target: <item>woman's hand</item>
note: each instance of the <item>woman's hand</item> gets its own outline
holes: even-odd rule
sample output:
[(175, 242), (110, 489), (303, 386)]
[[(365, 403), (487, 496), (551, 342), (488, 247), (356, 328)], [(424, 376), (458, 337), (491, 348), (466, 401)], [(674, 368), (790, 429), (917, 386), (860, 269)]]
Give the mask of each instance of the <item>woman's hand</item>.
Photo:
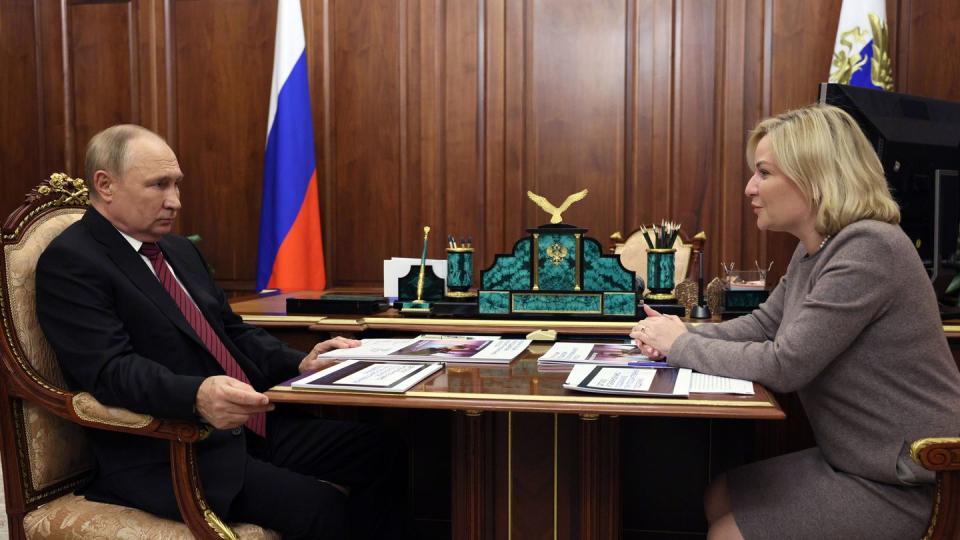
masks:
[(667, 356), (676, 338), (688, 331), (685, 324), (677, 316), (671, 315), (666, 316), (645, 305), (644, 308), (647, 318), (637, 323), (630, 333), (630, 337), (635, 340), (642, 353), (657, 361)]

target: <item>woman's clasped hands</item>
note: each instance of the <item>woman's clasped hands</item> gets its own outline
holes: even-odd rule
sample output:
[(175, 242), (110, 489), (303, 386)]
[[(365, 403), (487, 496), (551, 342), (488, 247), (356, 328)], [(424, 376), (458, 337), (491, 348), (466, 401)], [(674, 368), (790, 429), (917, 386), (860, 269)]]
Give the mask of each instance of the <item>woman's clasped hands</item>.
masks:
[(638, 322), (631, 330), (630, 337), (634, 339), (643, 354), (655, 360), (660, 360), (667, 356), (675, 340), (682, 334), (687, 332), (686, 325), (676, 315), (664, 315), (645, 305), (644, 310), (647, 318)]

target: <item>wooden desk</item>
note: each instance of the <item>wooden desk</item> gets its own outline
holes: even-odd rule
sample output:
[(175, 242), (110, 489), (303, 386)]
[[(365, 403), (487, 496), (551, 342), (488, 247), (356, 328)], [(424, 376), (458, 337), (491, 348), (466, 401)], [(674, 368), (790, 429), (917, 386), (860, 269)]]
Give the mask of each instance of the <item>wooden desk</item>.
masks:
[(580, 393), (563, 389), (562, 384), (567, 375), (566, 371), (538, 372), (537, 359), (549, 346), (533, 344), (521, 357), (507, 365), (477, 365), (448, 363), (447, 367), (402, 395), (292, 390), (289, 386), (277, 386), (266, 393), (273, 401), (279, 403), (452, 410), (476, 414), (483, 412), (538, 412), (572, 414), (583, 416), (614, 415), (780, 420), (785, 418), (774, 397), (763, 386), (755, 385), (756, 396), (742, 396), (707, 394), (691, 394), (689, 398), (647, 397), (633, 397)]
[[(713, 420), (777, 420), (785, 417), (774, 397), (760, 386), (751, 397), (692, 395), (689, 399), (604, 396), (568, 392), (561, 387), (566, 372), (538, 372), (535, 358), (549, 347), (535, 343), (526, 354), (509, 365), (452, 365), (402, 396), (338, 393), (300, 392), (279, 387), (267, 392), (273, 402), (339, 406), (387, 412), (409, 411), (401, 426), (416, 431), (413, 442), (415, 455), (443, 444), (449, 449), (449, 530), (456, 539), (535, 538), (607, 539), (621, 537), (621, 530), (638, 512), (621, 512), (622, 499), (649, 488), (652, 497), (674, 499), (656, 483), (632, 485), (647, 465), (637, 466), (636, 457), (650, 458), (653, 469), (679, 471), (680, 477), (660, 481), (684, 485), (684, 516), (673, 516), (665, 526), (650, 524), (637, 528), (681, 531), (673, 524), (683, 521), (687, 531), (702, 532), (700, 498), (713, 464), (711, 453), (731, 440), (752, 446), (751, 422), (712, 424)], [(392, 310), (374, 317), (286, 316), (284, 294), (235, 302), (232, 307), (248, 321), (306, 349), (323, 332), (349, 333), (358, 337), (435, 332), (524, 335), (534, 330), (553, 329), (560, 334), (625, 336), (633, 322), (463, 320), (404, 318)], [(415, 473), (414, 483), (422, 481), (424, 463)], [(731, 428), (736, 432), (726, 438), (715, 434)], [(655, 506), (644, 505), (651, 514), (659, 512)], [(440, 465), (433, 475), (447, 474)]]
[(548, 347), (537, 344), (510, 365), (449, 365), (445, 369), (402, 395), (385, 395), (296, 391), (287, 386), (278, 386), (266, 393), (275, 403), (453, 410), (452, 537), (462, 539), (552, 537), (557, 538), (602, 539), (620, 538), (620, 415), (771, 420), (785, 417), (772, 395), (758, 385), (754, 396), (691, 395), (689, 399), (604, 396), (570, 392), (562, 388), (565, 372), (538, 372), (536, 360)]

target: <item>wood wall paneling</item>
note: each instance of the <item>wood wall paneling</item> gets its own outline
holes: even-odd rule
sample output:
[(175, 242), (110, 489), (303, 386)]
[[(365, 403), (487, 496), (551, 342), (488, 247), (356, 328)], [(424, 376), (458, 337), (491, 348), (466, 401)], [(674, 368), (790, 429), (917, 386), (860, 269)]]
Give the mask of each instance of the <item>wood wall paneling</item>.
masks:
[(68, 83), (67, 103), (69, 111), (67, 120), (72, 129), (67, 141), (72, 162), (67, 165), (78, 174), (82, 174), (84, 154), (87, 141), (100, 130), (118, 123), (140, 123), (139, 106), (139, 67), (136, 5), (130, 2), (67, 3), (66, 63)]
[(172, 7), (171, 49), (175, 57), (173, 76), (174, 95), (175, 146), (185, 178), (181, 189), (183, 210), (179, 222), (180, 230), (186, 234), (198, 233), (204, 239), (201, 246), (221, 282), (252, 290), (255, 271), (264, 151), (273, 60), (273, 47), (276, 6), (270, 2), (248, 1), (223, 4), (191, 1), (176, 1)]
[[(590, 195), (564, 213), (564, 221), (590, 229), (588, 235), (604, 239), (622, 226), (623, 206), (625, 95), (625, 51), (626, 5), (623, 1), (609, 0), (589, 4), (577, 2), (553, 2), (538, 0), (531, 3), (531, 48), (527, 51), (533, 60), (527, 64), (529, 104), (526, 117), (528, 173), (526, 187), (559, 205), (568, 195), (589, 187)], [(547, 215), (524, 198), (528, 226), (535, 226), (550, 222)], [(507, 196), (525, 198), (525, 193), (508, 193)]]
[[(718, 22), (723, 29), (722, 36), (718, 36), (718, 48), (722, 53), (717, 58), (715, 143), (714, 174), (720, 191), (715, 207), (715, 218), (709, 227), (701, 227), (713, 231), (706, 245), (711, 263), (754, 261), (766, 260), (765, 237), (755, 228), (755, 218), (747, 205), (744, 193), (745, 184), (752, 172), (745, 160), (745, 139), (748, 132), (762, 116), (762, 89), (764, 58), (763, 38), (765, 22), (769, 20), (762, 8), (764, 4), (742, 0), (735, 0), (719, 4)], [(717, 275), (719, 268), (709, 264), (705, 270), (707, 276)]]
[(669, 206), (654, 210), (653, 220), (668, 219), (682, 224), (687, 235), (701, 230), (716, 230), (719, 188), (714, 178), (715, 146), (715, 132), (708, 128), (714, 126), (717, 107), (713, 98), (716, 89), (714, 84), (717, 62), (717, 4), (711, 4), (715, 9), (705, 9), (703, 4), (694, 0), (684, 0), (676, 4), (677, 46), (679, 53), (675, 53), (674, 82), (675, 102), (671, 144), (674, 174), (669, 187)]
[[(329, 280), (331, 285), (378, 285), (382, 258), (418, 255), (423, 224), (434, 228), (429, 255), (441, 258), (446, 233), (474, 237), (477, 274), (546, 216), (524, 197), (528, 188), (556, 201), (586, 186), (592, 194), (567, 212), (567, 221), (585, 227), (598, 239), (664, 218), (682, 221), (686, 233), (707, 231), (707, 277), (717, 274), (720, 259), (744, 266), (775, 261), (774, 280), (781, 274), (796, 243), (784, 234), (758, 232), (741, 192), (750, 172), (742, 157), (745, 134), (761, 116), (810, 103), (827, 74), (840, 0), (786, 1), (599, 0), (587, 2), (464, 0), (303, 1)], [(3, 101), (0, 156), (11, 179), (0, 184), (0, 196), (9, 212), (36, 181), (55, 169), (81, 176), (82, 151), (90, 134), (115, 122), (140, 122), (169, 138), (187, 175), (180, 231), (204, 236), (203, 251), (228, 289), (249, 289), (254, 281), (263, 155), (276, 8), (273, 0), (147, 0), (71, 1), (11, 0), (0, 5), (0, 60), (20, 76), (8, 81)], [(960, 8), (952, 0), (896, 0), (887, 4), (898, 91), (960, 100), (960, 59), (931, 51), (955, 49)]]
[(443, 156), (442, 197), (437, 203), (445, 212), (441, 216), (441, 227), (436, 232), (441, 248), (435, 256), (444, 257), (444, 240), (449, 233), (459, 238), (468, 236), (479, 242), (483, 241), (485, 198), (483, 167), (484, 157), (482, 130), (484, 125), (482, 112), (483, 100), (482, 88), (483, 78), (481, 55), (483, 32), (483, 3), (472, 0), (454, 0), (447, 3), (444, 15), (443, 76), (444, 91), (442, 152)]
[(40, 81), (40, 37), (36, 33), (33, 2), (28, 0), (15, 0), (8, 3), (0, 14), (0, 73), (4, 74), (3, 97), (0, 103), (0, 160), (4, 170), (4, 181), (0, 183), (0, 203), (4, 209), (11, 210), (22, 202), (25, 191), (44, 177), (43, 164), (45, 159), (43, 142), (46, 135), (42, 129), (43, 104), (42, 95), (37, 94)]
[(633, 15), (629, 21), (628, 31), (632, 37), (628, 42), (631, 48), (627, 57), (633, 59), (630, 65), (633, 71), (628, 106), (629, 119), (627, 140), (629, 145), (627, 167), (628, 189), (624, 189), (628, 220), (624, 225), (623, 233), (629, 233), (643, 224), (650, 224), (657, 219), (663, 219), (670, 204), (669, 197), (672, 174), (671, 148), (672, 110), (674, 101), (673, 82), (674, 3), (670, 0), (638, 0), (631, 5)]
[[(895, 66), (898, 78), (895, 82), (896, 91), (948, 100), (960, 101), (960, 54), (960, 35), (957, 31), (960, 26), (960, 2), (948, 0), (901, 0), (901, 19), (899, 27), (904, 34), (905, 41), (901, 47), (899, 56), (893, 56), (901, 65)], [(891, 24), (891, 30), (896, 32), (896, 25)]]
[[(400, 254), (400, 216), (407, 210), (408, 196), (396, 189), (400, 169), (400, 146), (399, 51), (398, 1), (373, 0), (363, 2), (339, 1), (334, 4), (331, 15), (332, 39), (333, 46), (331, 88), (335, 116), (333, 120), (335, 143), (333, 175), (335, 210), (332, 220), (334, 255), (327, 263), (335, 284), (366, 283), (382, 283), (382, 260)], [(423, 195), (423, 204), (430, 204), (435, 191)]]

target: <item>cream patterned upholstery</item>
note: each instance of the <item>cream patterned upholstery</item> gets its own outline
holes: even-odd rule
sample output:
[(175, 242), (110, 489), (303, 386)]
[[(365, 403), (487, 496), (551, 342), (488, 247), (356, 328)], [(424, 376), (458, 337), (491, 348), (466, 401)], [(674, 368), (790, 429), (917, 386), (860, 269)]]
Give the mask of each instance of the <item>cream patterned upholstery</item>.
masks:
[[(47, 383), (59, 388), (65, 388), (63, 376), (51, 347), (40, 330), (36, 314), (35, 297), (35, 269), (40, 255), (50, 242), (67, 227), (83, 216), (83, 209), (65, 208), (49, 212), (30, 224), (18, 243), (4, 245), (7, 282), (13, 327), (23, 352), (23, 357)], [(30, 402), (19, 401), (15, 406), (20, 408), (24, 424), (24, 437), (29, 457), (29, 483), (33, 491), (40, 492), (56, 484), (86, 475), (91, 468), (91, 463), (86, 439), (80, 427), (61, 418)]]
[[(185, 524), (162, 519), (142, 511), (87, 500), (79, 496), (70, 494), (43, 505), (27, 515), (24, 521), (24, 527), (28, 538), (50, 540), (92, 538), (101, 539), (185, 540), (194, 538)], [(241, 540), (271, 540), (281, 538), (276, 533), (255, 525), (235, 524), (230, 527)]]

